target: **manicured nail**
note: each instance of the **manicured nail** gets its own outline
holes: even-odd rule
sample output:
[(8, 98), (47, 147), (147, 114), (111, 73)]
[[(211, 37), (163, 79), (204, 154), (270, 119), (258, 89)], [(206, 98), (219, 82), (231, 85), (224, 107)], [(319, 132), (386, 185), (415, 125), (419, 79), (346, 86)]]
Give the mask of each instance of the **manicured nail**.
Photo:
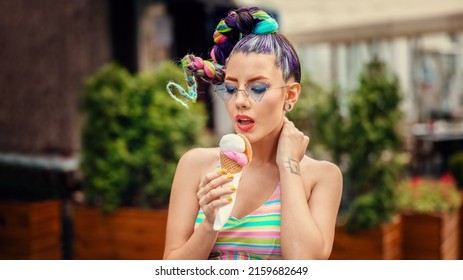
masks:
[(235, 191), (236, 189), (236, 187), (235, 186), (231, 186), (230, 189), (231, 191)]
[(232, 197), (227, 197), (227, 200), (231, 202), (233, 199)]
[(233, 175), (232, 174), (228, 174), (227, 177), (227, 179), (233, 179)]
[(226, 174), (227, 173), (225, 169), (221, 169), (220, 172), (222, 175)]

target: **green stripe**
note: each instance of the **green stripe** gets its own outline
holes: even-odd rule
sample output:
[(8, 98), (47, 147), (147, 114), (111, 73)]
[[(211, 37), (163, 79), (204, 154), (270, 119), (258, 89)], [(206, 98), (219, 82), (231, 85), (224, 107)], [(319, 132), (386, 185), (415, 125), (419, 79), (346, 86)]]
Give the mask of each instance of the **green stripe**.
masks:
[(249, 248), (253, 248), (253, 247), (262, 249), (269, 248), (280, 248), (280, 245), (271, 243), (272, 244), (253, 244), (241, 243), (229, 242), (231, 243), (220, 242), (216, 241), (215, 245), (220, 248), (220, 246), (240, 246)]
[[(231, 226), (232, 225), (236, 225), (240, 224), (248, 226), (253, 226), (274, 225), (280, 225), (280, 214), (270, 214), (266, 215), (252, 216), (245, 217), (241, 219), (237, 219), (232, 217), (231, 218), (227, 223), (227, 225)], [(200, 212), (197, 216), (195, 223), (197, 224), (201, 223), (204, 219), (206, 215), (202, 212)]]
[[(245, 217), (241, 219), (237, 219), (235, 220), (248, 221), (248, 220), (255, 221), (259, 221), (271, 219), (272, 220), (279, 220), (281, 216), (279, 215), (281, 214), (270, 214), (266, 215), (250, 216)], [(232, 219), (234, 219), (233, 217)]]
[(253, 227), (272, 226), (280, 226), (280, 220), (278, 219), (271, 219), (273, 220), (254, 221), (244, 221), (229, 220), (226, 225), (226, 226), (231, 227), (238, 225), (245, 227)]
[(250, 244), (258, 244), (267, 245), (280, 244), (280, 240), (279, 239), (271, 238), (247, 238), (223, 237), (219, 237), (217, 240), (217, 244), (230, 244), (243, 243), (243, 245)]

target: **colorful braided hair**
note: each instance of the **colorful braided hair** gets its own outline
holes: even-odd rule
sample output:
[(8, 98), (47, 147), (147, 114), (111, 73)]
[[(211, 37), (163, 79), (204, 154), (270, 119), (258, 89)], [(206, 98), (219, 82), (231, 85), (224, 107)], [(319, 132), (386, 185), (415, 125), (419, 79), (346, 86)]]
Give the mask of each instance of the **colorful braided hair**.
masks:
[(218, 84), (223, 82), (225, 77), (225, 66), (231, 54), (239, 53), (275, 54), (276, 58), (275, 64), (282, 69), (283, 77), (287, 82), (292, 77), (299, 83), (301, 78), (300, 62), (296, 52), (291, 44), (284, 35), (278, 32), (278, 24), (275, 19), (270, 16), (265, 12), (256, 7), (242, 8), (229, 12), (227, 16), (219, 22), (213, 36), (215, 44), (210, 53), (212, 61), (207, 61), (192, 55), (186, 55), (182, 60), (182, 65), (189, 90), (184, 90), (181, 86), (173, 82), (167, 83), (167, 91), (172, 97), (186, 107), (188, 107), (186, 103), (172, 93), (170, 87), (176, 87), (185, 100), (195, 102), (197, 97), (197, 91), (196, 78), (200, 78), (206, 82), (213, 84)]
[(219, 83), (224, 80), (224, 75), (223, 66), (213, 62), (204, 60), (199, 57), (191, 55), (187, 55), (182, 59), (181, 63), (187, 83), (188, 90), (184, 90), (183, 87), (174, 82), (170, 81), (167, 85), (166, 88), (171, 97), (183, 105), (188, 108), (188, 105), (184, 101), (173, 94), (170, 87), (175, 87), (181, 94), (186, 101), (196, 102), (197, 96), (197, 85), (195, 77), (198, 77), (207, 82), (215, 84)]

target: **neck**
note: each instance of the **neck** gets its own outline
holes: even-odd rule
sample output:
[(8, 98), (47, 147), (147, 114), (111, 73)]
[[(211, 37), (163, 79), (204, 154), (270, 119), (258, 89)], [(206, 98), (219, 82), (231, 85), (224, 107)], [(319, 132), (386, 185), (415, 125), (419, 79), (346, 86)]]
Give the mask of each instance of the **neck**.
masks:
[(276, 164), (276, 154), (278, 146), (279, 139), (283, 125), (283, 122), (280, 126), (263, 138), (256, 142), (252, 143), (253, 158), (252, 159), (251, 165), (255, 166), (259, 166), (272, 164)]

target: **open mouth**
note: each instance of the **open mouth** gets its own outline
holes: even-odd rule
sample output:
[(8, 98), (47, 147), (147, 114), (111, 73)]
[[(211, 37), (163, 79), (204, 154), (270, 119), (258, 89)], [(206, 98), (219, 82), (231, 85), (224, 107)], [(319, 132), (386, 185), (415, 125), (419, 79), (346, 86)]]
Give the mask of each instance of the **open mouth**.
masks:
[(248, 131), (254, 127), (255, 123), (253, 119), (247, 116), (243, 115), (237, 115), (236, 118), (237, 125), (240, 130), (244, 131)]

